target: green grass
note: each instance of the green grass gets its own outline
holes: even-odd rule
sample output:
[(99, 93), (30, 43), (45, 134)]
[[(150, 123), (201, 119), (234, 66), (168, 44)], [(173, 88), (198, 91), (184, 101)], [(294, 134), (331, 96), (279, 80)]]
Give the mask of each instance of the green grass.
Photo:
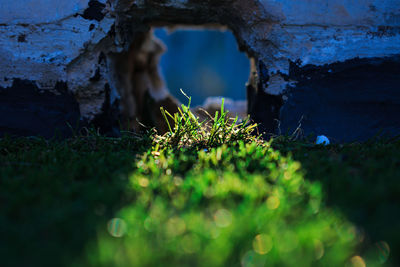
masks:
[(170, 122), (170, 132), (163, 136), (150, 132), (142, 136), (125, 132), (121, 138), (106, 138), (93, 132), (64, 141), (48, 141), (38, 138), (0, 138), (0, 258), (3, 266), (361, 266), (356, 264), (366, 262), (367, 266), (398, 266), (400, 243), (400, 180), (400, 141), (376, 141), (363, 144), (316, 146), (308, 142), (296, 142), (280, 136), (268, 143), (253, 136), (255, 127), (247, 121), (240, 123), (229, 121), (223, 108), (209, 123), (199, 122), (187, 107), (183, 106), (179, 115), (164, 113)]
[(190, 111), (191, 99), (181, 89), (182, 94), (186, 96), (188, 100), (188, 106), (182, 105), (179, 109), (179, 113), (172, 115), (161, 106), (161, 112), (165, 119), (168, 125), (169, 131), (166, 135), (157, 137), (156, 142), (160, 145), (155, 148), (166, 147), (177, 149), (184, 147), (189, 147), (193, 149), (207, 149), (225, 144), (233, 144), (239, 141), (246, 142), (260, 142), (259, 138), (254, 137), (253, 133), (257, 128), (257, 124), (251, 124), (249, 118), (239, 123), (238, 117), (231, 119), (228, 115), (228, 111), (224, 110), (224, 100), (222, 98), (221, 111), (212, 116), (203, 110), (211, 118), (202, 122)]

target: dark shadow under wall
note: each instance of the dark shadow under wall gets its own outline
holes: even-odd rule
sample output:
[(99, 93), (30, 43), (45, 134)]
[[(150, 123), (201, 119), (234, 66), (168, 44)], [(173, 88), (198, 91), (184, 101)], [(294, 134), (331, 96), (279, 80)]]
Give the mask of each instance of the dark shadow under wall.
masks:
[(400, 135), (400, 56), (390, 58), (370, 59), (355, 59), (320, 67), (311, 66), (300, 67), (296, 64), (292, 63), (290, 71), (290, 78), (299, 82), (294, 87), (289, 89), (286, 94), (288, 99), (280, 110), (281, 131), (290, 133), (297, 128), (301, 119), (302, 128), (305, 134), (326, 135), (334, 142), (342, 142), (365, 141), (376, 135), (391, 136)]
[(80, 116), (79, 105), (72, 94), (69, 92), (66, 84), (62, 82), (58, 82), (53, 91), (56, 93), (50, 93), (49, 91), (41, 92), (35, 83), (31, 81), (15, 79), (11, 87), (5, 88), (0, 87), (0, 137), (5, 135), (28, 136), (41, 136), (47, 138), (58, 137), (62, 138), (72, 136), (73, 132), (69, 125), (74, 127), (80, 123)]
[(269, 82), (270, 77), (266, 68), (262, 61), (252, 58), (251, 61), (251, 72), (247, 88), (248, 113), (250, 116), (251, 120), (259, 124), (258, 129), (260, 134), (262, 134), (266, 139), (276, 134), (280, 134), (279, 125), (280, 110), (281, 110), (283, 103), (283, 99), (281, 95), (272, 95), (265, 92), (263, 86)]

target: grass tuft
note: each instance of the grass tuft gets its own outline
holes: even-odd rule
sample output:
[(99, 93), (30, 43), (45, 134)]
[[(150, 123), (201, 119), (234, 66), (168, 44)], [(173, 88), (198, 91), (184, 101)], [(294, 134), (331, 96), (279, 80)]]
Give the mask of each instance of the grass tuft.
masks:
[[(172, 115), (161, 106), (161, 112), (167, 124), (170, 131), (163, 136), (158, 136), (155, 141), (163, 147), (176, 148), (190, 147), (196, 149), (208, 149), (226, 144), (231, 144), (240, 141), (245, 143), (256, 142), (261, 142), (259, 138), (253, 135), (257, 128), (257, 124), (251, 123), (249, 117), (240, 123), (237, 116), (234, 120), (228, 116), (228, 111), (224, 110), (224, 99), (222, 99), (221, 109), (219, 113), (218, 110), (213, 118), (210, 115), (211, 120), (200, 121), (199, 118), (194, 115), (190, 109), (191, 101), (191, 97), (187, 96), (181, 89), (182, 94), (186, 96), (188, 100), (188, 105), (181, 104), (181, 108), (178, 108), (179, 112)], [(168, 118), (172, 119), (174, 124), (172, 127)]]

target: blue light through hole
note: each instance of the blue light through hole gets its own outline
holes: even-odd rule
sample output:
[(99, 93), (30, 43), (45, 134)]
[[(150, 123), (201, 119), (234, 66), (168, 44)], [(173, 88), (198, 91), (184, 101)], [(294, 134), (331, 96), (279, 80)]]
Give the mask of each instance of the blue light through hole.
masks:
[(183, 103), (188, 103), (185, 98), (180, 92), (181, 87), (192, 99), (193, 106), (202, 104), (207, 97), (214, 96), (221, 96), (238, 100), (242, 100), (246, 99), (246, 90), (245, 85), (248, 80), (250, 67), (250, 62), (246, 55), (238, 50), (237, 42), (234, 36), (230, 31), (208, 30), (191, 30), (185, 29), (179, 30), (169, 33), (165, 28), (155, 29), (155, 35), (165, 43), (169, 50), (161, 58), (161, 67), (171, 93), (175, 96)]

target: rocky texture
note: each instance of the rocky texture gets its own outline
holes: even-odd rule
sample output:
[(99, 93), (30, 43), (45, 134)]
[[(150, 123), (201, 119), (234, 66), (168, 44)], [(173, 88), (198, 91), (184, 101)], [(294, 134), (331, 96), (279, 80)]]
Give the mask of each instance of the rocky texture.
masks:
[[(366, 131), (364, 137), (371, 135), (382, 126), (395, 132), (400, 128), (396, 120), (383, 119), (388, 113), (382, 111), (379, 104), (397, 103), (385, 96), (395, 96), (398, 90), (399, 78), (395, 75), (398, 68), (396, 55), (400, 55), (400, 7), (397, 0), (367, 0), (359, 1), (337, 0), (216, 0), (208, 1), (186, 0), (89, 0), (18, 0), (3, 0), (0, 12), (0, 90), (19, 92), (18, 79), (30, 81), (32, 94), (38, 90), (57, 96), (56, 84), (64, 84), (78, 104), (81, 120), (85, 122), (98, 122), (104, 120), (117, 120), (116, 107), (121, 109), (127, 121), (140, 117), (142, 110), (136, 107), (142, 102), (134, 94), (151, 95), (157, 103), (169, 97), (165, 85), (149, 78), (152, 70), (148, 67), (141, 79), (147, 79), (148, 85), (139, 93), (132, 84), (132, 73), (119, 71), (114, 60), (133, 53), (144, 61), (155, 60), (154, 53), (146, 49), (158, 42), (149, 33), (151, 26), (197, 25), (211, 27), (226, 27), (233, 31), (241, 49), (254, 59), (253, 75), (248, 89), (250, 98), (249, 111), (269, 131), (277, 131), (277, 119), (282, 127), (295, 128), (300, 114), (306, 115), (305, 131), (329, 136), (340, 141), (361, 138), (361, 132)], [(378, 102), (361, 104), (364, 95), (381, 97)], [(378, 114), (371, 118), (369, 126), (365, 127), (367, 119), (359, 121), (360, 115), (366, 118), (367, 110)], [(342, 122), (343, 128), (352, 133), (351, 138), (337, 127), (338, 120)], [(19, 131), (30, 135), (29, 126), (21, 124)], [(319, 117), (323, 109), (330, 110), (329, 116)], [(396, 105), (392, 104), (390, 111), (397, 112)], [(127, 56), (124, 64), (133, 64)], [(109, 122), (109, 129), (117, 124)], [(26, 105), (35, 104), (26, 99)], [(3, 105), (13, 106), (7, 100)], [(328, 74), (320, 76), (325, 69)], [(46, 127), (56, 127), (50, 123)], [(324, 105), (315, 105), (322, 101)]]

